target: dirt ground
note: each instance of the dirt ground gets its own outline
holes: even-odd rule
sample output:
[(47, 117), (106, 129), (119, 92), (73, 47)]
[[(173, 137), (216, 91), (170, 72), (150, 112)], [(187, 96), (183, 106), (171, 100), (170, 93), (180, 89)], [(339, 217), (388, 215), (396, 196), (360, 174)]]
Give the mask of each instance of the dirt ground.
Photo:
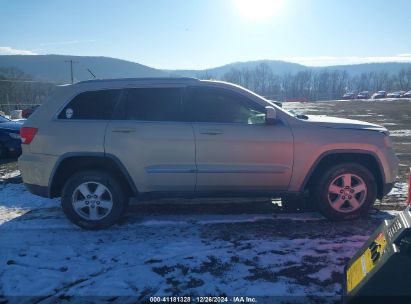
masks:
[(120, 224), (102, 231), (84, 231), (73, 225), (65, 217), (57, 201), (34, 197), (25, 190), (23, 184), (0, 184), (0, 219), (6, 220), (0, 226), (0, 294), (11, 303), (18, 303), (22, 295), (36, 297), (32, 302), (41, 303), (75, 302), (85, 297), (99, 297), (99, 303), (148, 303), (151, 296), (229, 296), (267, 297), (265, 302), (258, 298), (258, 303), (340, 303), (344, 266), (384, 219), (391, 219), (395, 213), (373, 210), (369, 217), (343, 222), (331, 222), (316, 213), (287, 214), (267, 201), (233, 200), (229, 202), (204, 201), (199, 204), (187, 199), (176, 202), (148, 202), (131, 206), (127, 215)]

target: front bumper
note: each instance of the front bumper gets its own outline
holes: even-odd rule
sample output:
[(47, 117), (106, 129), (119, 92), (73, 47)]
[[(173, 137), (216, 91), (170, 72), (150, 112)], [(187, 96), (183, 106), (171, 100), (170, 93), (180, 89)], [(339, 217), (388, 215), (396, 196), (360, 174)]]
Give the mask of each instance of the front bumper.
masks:
[(399, 164), (399, 160), (395, 153), (393, 149), (389, 147), (386, 147), (376, 150), (378, 160), (379, 159), (382, 176), (382, 186), (378, 192), (378, 198), (381, 199), (391, 191), (397, 178), (398, 174)]

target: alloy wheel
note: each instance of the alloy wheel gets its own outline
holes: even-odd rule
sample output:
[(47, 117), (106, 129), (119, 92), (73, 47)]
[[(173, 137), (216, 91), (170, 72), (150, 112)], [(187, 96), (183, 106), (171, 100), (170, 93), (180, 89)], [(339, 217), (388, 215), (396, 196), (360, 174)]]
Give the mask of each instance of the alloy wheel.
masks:
[(102, 184), (98, 182), (84, 182), (77, 187), (74, 191), (72, 197), (72, 206), (76, 213), (84, 219), (93, 221), (97, 221), (102, 219), (109, 215), (113, 207), (113, 198), (112, 194), (108, 188)]
[(352, 212), (360, 208), (364, 202), (367, 196), (367, 186), (363, 179), (359, 176), (355, 174), (349, 173), (344, 173), (335, 178), (329, 185), (328, 192), (328, 201), (332, 208), (338, 212), (349, 213), (347, 212)]

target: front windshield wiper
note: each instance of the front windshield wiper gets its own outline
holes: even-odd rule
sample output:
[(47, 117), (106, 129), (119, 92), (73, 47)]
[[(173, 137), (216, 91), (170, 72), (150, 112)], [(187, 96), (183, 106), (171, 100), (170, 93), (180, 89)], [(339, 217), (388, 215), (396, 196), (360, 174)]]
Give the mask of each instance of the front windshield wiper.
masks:
[(310, 118), (306, 115), (298, 113), (294, 110), (288, 110), (289, 114), (290, 113), (295, 117), (299, 119), (307, 120)]
[(296, 114), (295, 117), (299, 119), (307, 120), (310, 118), (306, 115), (302, 114)]

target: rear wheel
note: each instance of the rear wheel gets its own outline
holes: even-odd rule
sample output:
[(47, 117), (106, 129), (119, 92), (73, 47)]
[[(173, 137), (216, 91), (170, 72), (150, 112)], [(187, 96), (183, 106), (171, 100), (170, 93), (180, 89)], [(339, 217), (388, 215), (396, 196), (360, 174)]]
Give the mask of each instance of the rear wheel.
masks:
[(330, 219), (339, 220), (355, 218), (363, 214), (367, 213), (376, 200), (377, 190), (375, 178), (369, 170), (360, 164), (348, 163), (332, 166), (320, 177), (313, 190), (315, 202), (319, 211), (325, 216)]
[(127, 203), (127, 199), (124, 195), (124, 193), (117, 181), (107, 174), (99, 171), (82, 171), (75, 174), (69, 178), (64, 187), (62, 193), (62, 208), (67, 217), (75, 224), (86, 229), (100, 229), (105, 228), (117, 223), (126, 210)]

